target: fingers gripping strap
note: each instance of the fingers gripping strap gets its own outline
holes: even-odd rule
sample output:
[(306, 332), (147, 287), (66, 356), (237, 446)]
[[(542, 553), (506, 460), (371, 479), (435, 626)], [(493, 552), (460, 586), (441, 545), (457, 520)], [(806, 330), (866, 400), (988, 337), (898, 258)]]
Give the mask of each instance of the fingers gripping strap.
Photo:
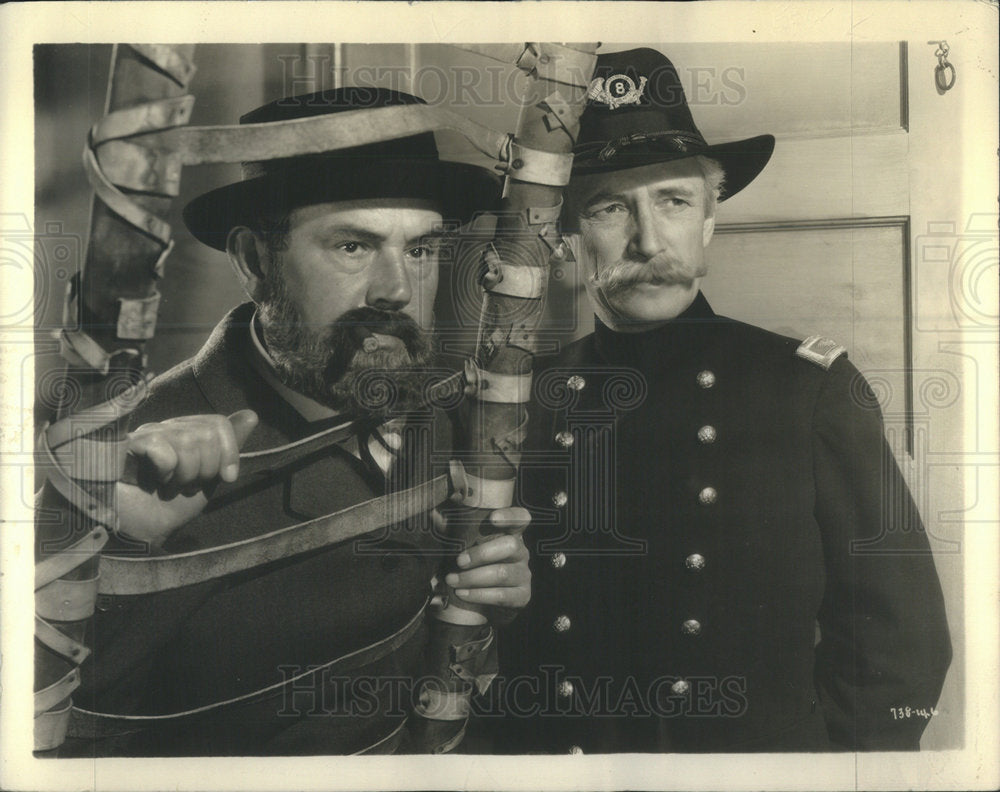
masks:
[(66, 635), (37, 615), (35, 619), (35, 638), (48, 648), (70, 661), (79, 665), (89, 656), (90, 650), (82, 644)]
[(172, 79), (181, 87), (187, 86), (197, 70), (193, 62), (187, 58), (171, 45), (159, 44), (128, 44), (130, 48), (154, 65), (158, 69)]
[(108, 537), (107, 533), (103, 527), (98, 526), (77, 542), (56, 554), (50, 556), (35, 565), (35, 590), (39, 589), (68, 573), (95, 555), (106, 544)]
[(509, 164), (507, 170), (508, 175), (521, 181), (551, 186), (565, 186), (569, 181), (573, 160), (573, 154), (554, 153), (526, 147), (512, 140), (510, 144)]
[(530, 400), (532, 379), (531, 373), (517, 375), (511, 374), (501, 374), (477, 368), (478, 389), (476, 393), (476, 398), (481, 401), (496, 403), (526, 403)]

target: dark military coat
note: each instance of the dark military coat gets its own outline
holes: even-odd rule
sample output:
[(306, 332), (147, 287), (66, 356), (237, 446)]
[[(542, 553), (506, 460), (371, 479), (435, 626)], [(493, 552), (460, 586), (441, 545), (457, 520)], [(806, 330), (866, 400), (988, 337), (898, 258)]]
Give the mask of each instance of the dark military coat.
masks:
[[(351, 541), (216, 580), (150, 595), (99, 598), (90, 640), (94, 655), (82, 666), (83, 685), (74, 695), (75, 706), (90, 712), (137, 716), (191, 714), (179, 718), (129, 723), (77, 717), (64, 753), (135, 755), (317, 754), (388, 750), (395, 747), (409, 702), (406, 682), (419, 674), (425, 635), (421, 619), (438, 561), (435, 539), (426, 525), (409, 524), (366, 539), (365, 547)], [(414, 482), (404, 480), (408, 471), (431, 469), (397, 460), (397, 478), (387, 482), (382, 472), (337, 445), (314, 454), (248, 490), (212, 500), (202, 514), (175, 532), (164, 549), (170, 553), (188, 552), (248, 538), (336, 511)], [(250, 361), (252, 346), (248, 329), (254, 306), (247, 304), (228, 314), (196, 357), (159, 377), (133, 416), (132, 425), (190, 414), (228, 414), (251, 407), (261, 419), (243, 451), (275, 448), (325, 428), (324, 422), (308, 423), (258, 376)], [(427, 451), (430, 424), (408, 426), (403, 448), (417, 458)], [(137, 551), (120, 537), (107, 551), (127, 554)], [(235, 706), (212, 706), (236, 698)]]
[(504, 681), (497, 688), (487, 723), (502, 751), (592, 752), (916, 749), (926, 718), (906, 717), (894, 708), (931, 708), (937, 701), (951, 653), (942, 595), (924, 528), (885, 440), (875, 396), (843, 355), (828, 367), (797, 357), (798, 341), (715, 315), (702, 295), (679, 319), (649, 333), (620, 335), (603, 327), (570, 347), (536, 376), (536, 397), (542, 408), (532, 417), (533, 448), (521, 463), (522, 493), (534, 516), (528, 535), (534, 571), (532, 604), (502, 637), (501, 659)]

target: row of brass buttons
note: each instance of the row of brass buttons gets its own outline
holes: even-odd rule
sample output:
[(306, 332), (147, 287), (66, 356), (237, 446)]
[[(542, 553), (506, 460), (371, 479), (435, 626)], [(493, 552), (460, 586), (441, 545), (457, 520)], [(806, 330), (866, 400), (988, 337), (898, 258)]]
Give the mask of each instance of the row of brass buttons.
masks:
[[(717, 438), (717, 430), (712, 425), (705, 425), (698, 430), (697, 435), (699, 442), (706, 445), (714, 443)], [(685, 558), (685, 565), (688, 570), (701, 571), (706, 565), (705, 557), (694, 552)], [(712, 388), (716, 381), (715, 374), (707, 369), (698, 373), (696, 380), (699, 386), (704, 389)], [(571, 448), (576, 440), (571, 432), (563, 430), (557, 433), (554, 439), (557, 444), (565, 449)], [(683, 622), (681, 629), (684, 634), (696, 637), (702, 631), (699, 620), (689, 619)], [(568, 615), (561, 614), (553, 621), (553, 628), (558, 633), (566, 632), (572, 627), (572, 622)], [(711, 487), (705, 487), (699, 493), (699, 501), (705, 505), (713, 505), (717, 499), (717, 491)], [(585, 379), (577, 374), (568, 378), (566, 385), (569, 389), (580, 392), (586, 385)], [(686, 680), (678, 679), (671, 686), (671, 692), (676, 695), (685, 695), (690, 689), (690, 685)], [(563, 680), (558, 687), (558, 694), (566, 699), (574, 694), (574, 685), (568, 680)], [(564, 553), (559, 552), (551, 556), (550, 562), (555, 569), (564, 568), (568, 560)], [(553, 503), (561, 509), (569, 502), (567, 492), (559, 491), (552, 496)], [(578, 745), (571, 745), (568, 750), (568, 754), (584, 754), (583, 749)]]

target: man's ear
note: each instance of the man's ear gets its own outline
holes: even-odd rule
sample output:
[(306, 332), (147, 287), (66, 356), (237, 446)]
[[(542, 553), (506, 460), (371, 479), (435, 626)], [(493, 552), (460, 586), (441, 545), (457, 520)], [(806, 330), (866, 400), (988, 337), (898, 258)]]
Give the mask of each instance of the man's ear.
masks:
[(706, 217), (703, 223), (703, 247), (707, 247), (713, 236), (715, 225), (715, 213), (713, 209), (712, 215)]
[(259, 290), (266, 273), (266, 269), (271, 263), (265, 246), (252, 230), (244, 226), (238, 226), (229, 231), (226, 246), (227, 254), (234, 271), (244, 290), (251, 299), (256, 301)]

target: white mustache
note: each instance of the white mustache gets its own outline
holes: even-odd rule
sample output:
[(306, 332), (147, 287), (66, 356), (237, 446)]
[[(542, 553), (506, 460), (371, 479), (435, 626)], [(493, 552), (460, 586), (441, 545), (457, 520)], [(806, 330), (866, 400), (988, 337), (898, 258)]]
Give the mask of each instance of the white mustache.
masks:
[(593, 274), (590, 278), (591, 283), (608, 295), (619, 293), (639, 284), (650, 283), (667, 285), (688, 284), (694, 280), (683, 263), (663, 254), (642, 262), (624, 259), (611, 266)]

